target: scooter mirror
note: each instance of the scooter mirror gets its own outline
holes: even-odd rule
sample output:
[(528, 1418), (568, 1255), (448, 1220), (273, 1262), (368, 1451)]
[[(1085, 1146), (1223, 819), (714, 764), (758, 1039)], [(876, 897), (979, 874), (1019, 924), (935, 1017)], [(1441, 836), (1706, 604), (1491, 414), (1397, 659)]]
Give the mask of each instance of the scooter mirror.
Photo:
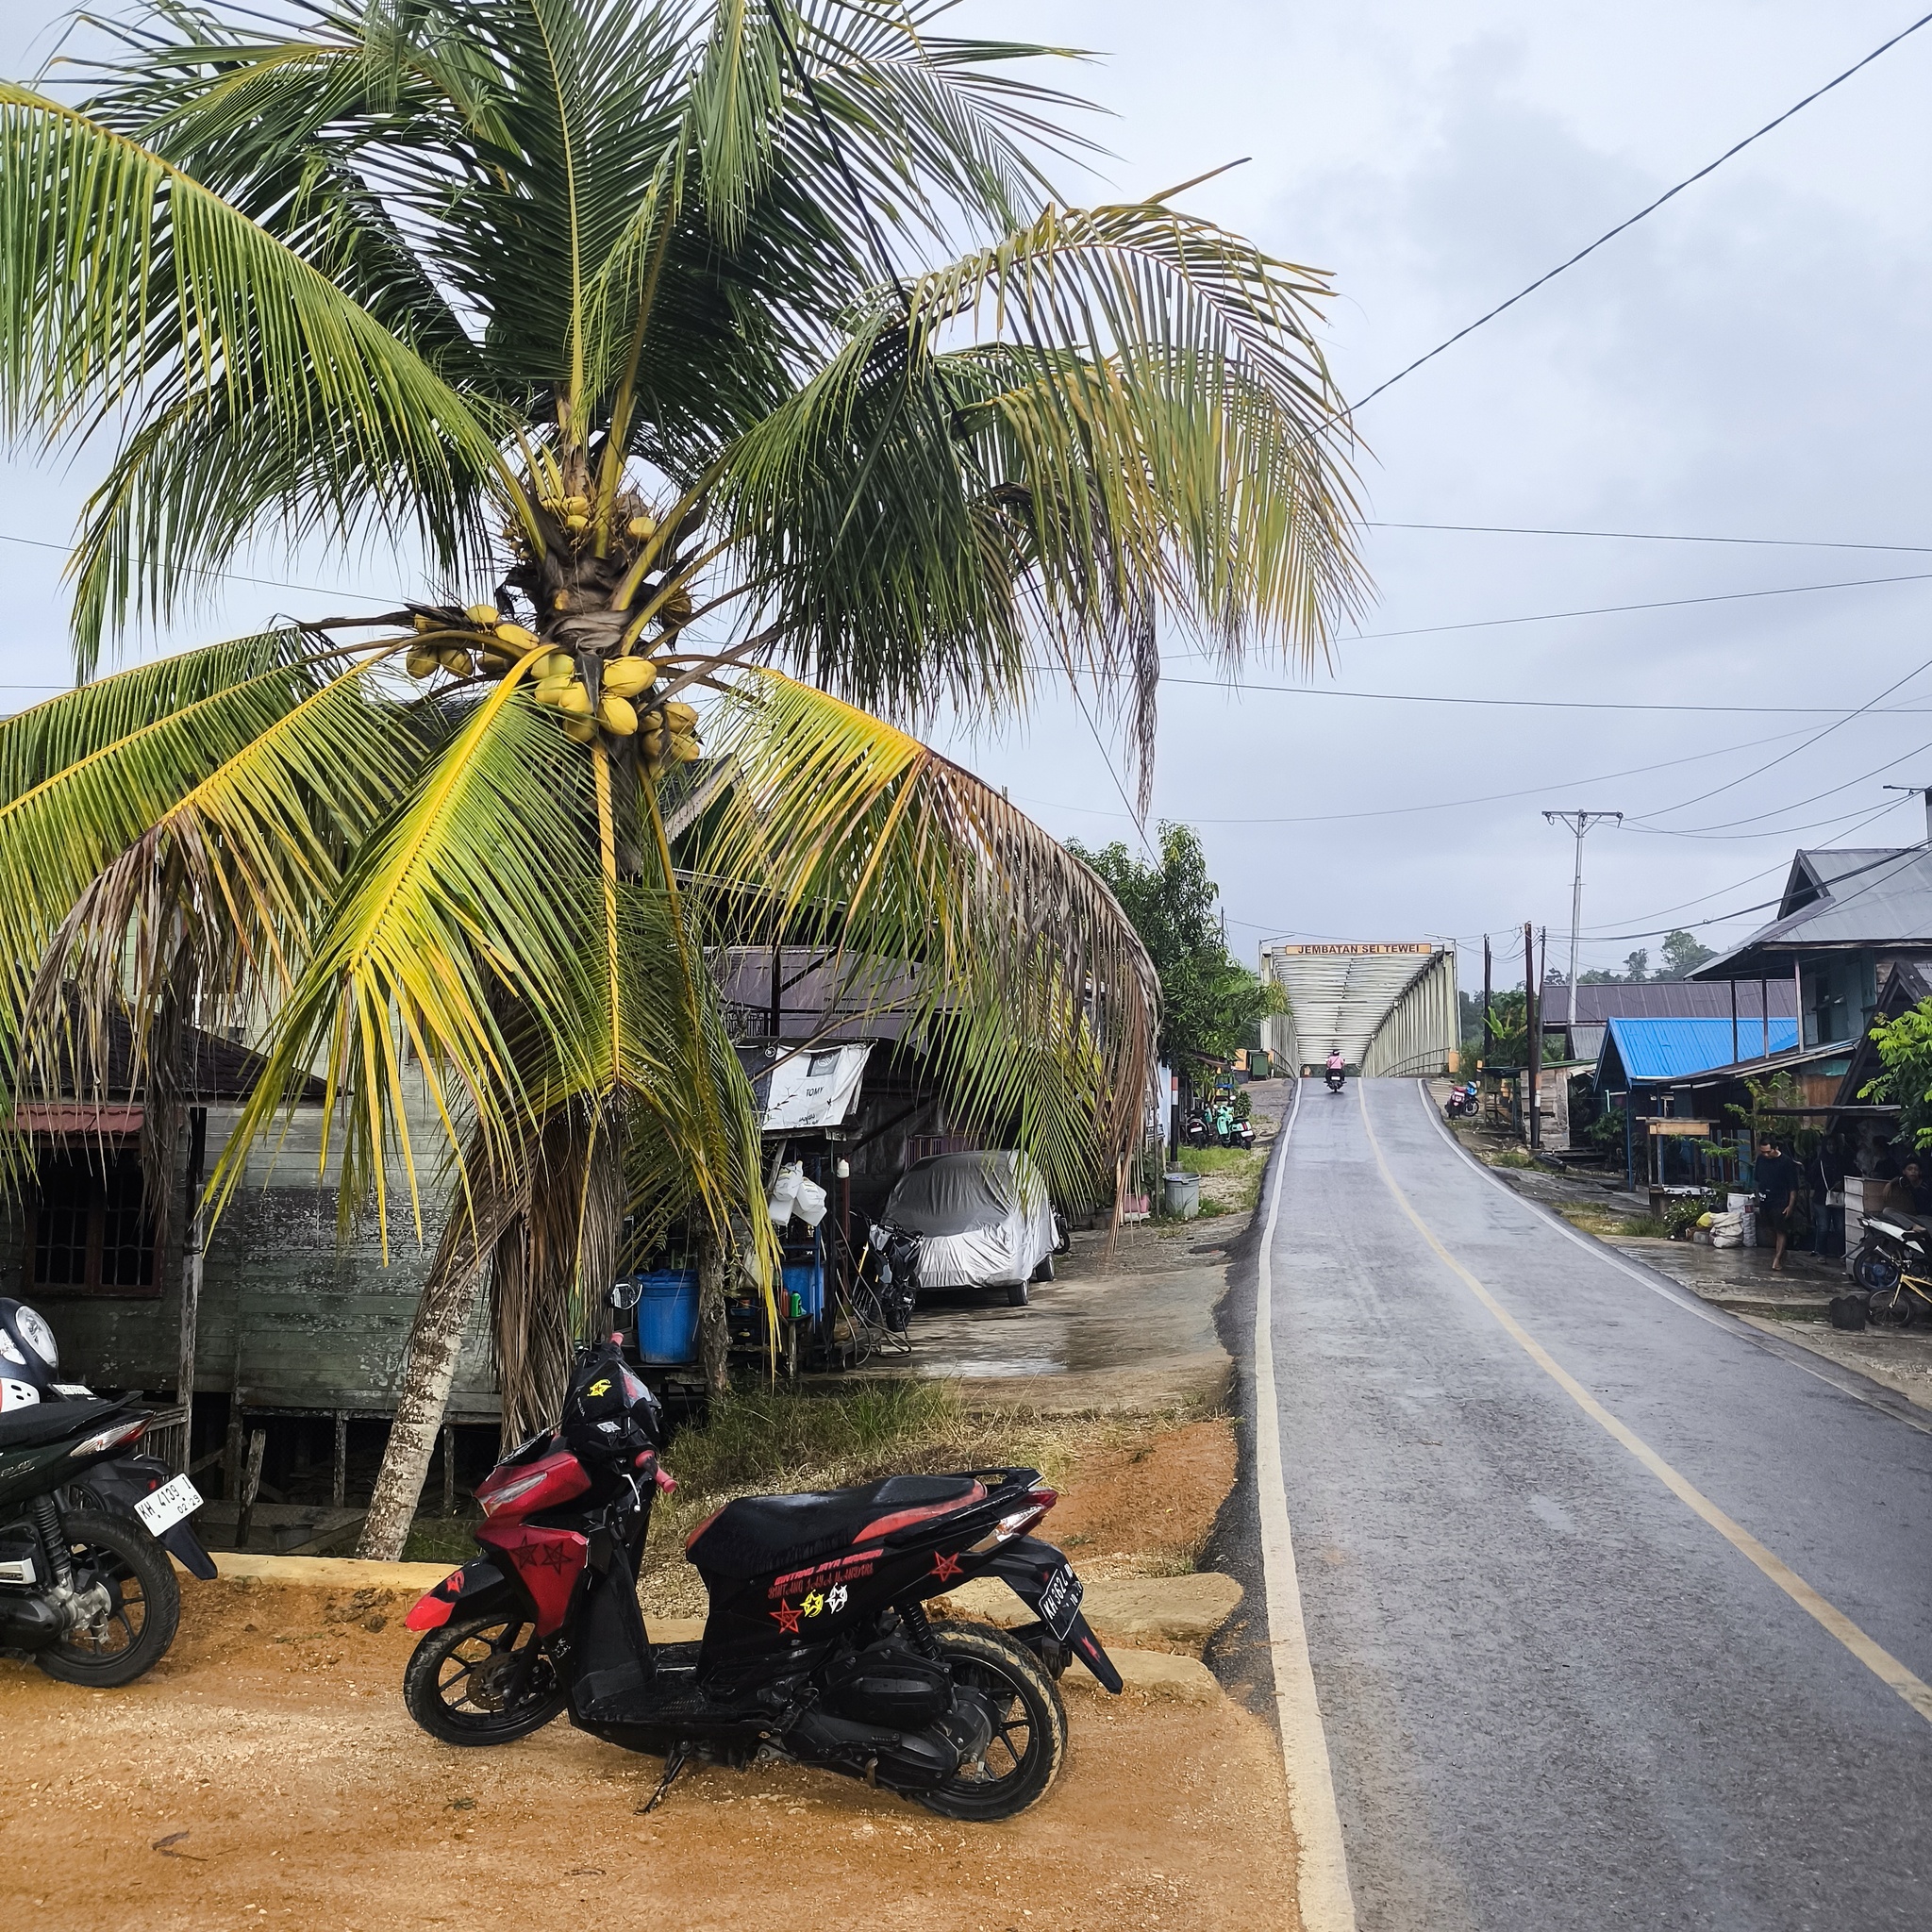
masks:
[(627, 1311), (636, 1307), (641, 1299), (641, 1284), (635, 1279), (620, 1279), (612, 1284), (607, 1298), (609, 1306), (618, 1311)]

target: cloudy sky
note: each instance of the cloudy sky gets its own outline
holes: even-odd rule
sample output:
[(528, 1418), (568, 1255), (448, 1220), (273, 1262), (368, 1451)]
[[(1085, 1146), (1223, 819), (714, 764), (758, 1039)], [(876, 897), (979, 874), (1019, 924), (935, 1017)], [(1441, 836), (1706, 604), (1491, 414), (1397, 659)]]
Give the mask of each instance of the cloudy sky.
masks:
[[(1881, 787), (1932, 781), (1932, 377), (1923, 341), (1932, 304), (1932, 26), (1596, 255), (1370, 405), (1361, 414), (1363, 542), (1376, 600), (1325, 666), (1252, 661), (1231, 692), (1174, 643), (1167, 657), (1155, 812), (1201, 828), (1241, 954), (1269, 934), (1388, 940), (1450, 935), (1474, 945), (1530, 920), (1549, 926), (1553, 964), (1566, 944), (1572, 844), (1541, 808), (1622, 809), (1629, 819), (1590, 835), (1583, 958), (1606, 966), (1678, 923), (1718, 944), (1757, 924), (1797, 843), (1905, 843), (1925, 836), (1923, 806)], [(1148, 192), (1248, 156), (1185, 203), (1336, 278), (1326, 343), (1345, 393), (1358, 395), (1832, 77), (1914, 17), (1888, 0), (1724, 0), (1561, 9), (1525, 0), (1360, 0), (1342, 9), (1224, 0), (966, 0), (959, 29), (1026, 34), (1100, 52), (1073, 83), (1106, 108), (1107, 179), (1068, 185), (1076, 197)], [(59, 560), (94, 459), (60, 474), (15, 458), (0, 474), (0, 528), (12, 619), (0, 641), (1, 705), (65, 676)], [(1110, 760), (1071, 703), (1050, 700), (1004, 735), (943, 741), (1062, 837), (1137, 840)], [(326, 597), (234, 582), (175, 641), (195, 642)], [(258, 556), (237, 569), (345, 592), (392, 581), (387, 559)], [(26, 75), (53, 4), (12, 0), (0, 22), (0, 72)], [(1692, 542), (1404, 527), (1420, 524), (1776, 541)]]

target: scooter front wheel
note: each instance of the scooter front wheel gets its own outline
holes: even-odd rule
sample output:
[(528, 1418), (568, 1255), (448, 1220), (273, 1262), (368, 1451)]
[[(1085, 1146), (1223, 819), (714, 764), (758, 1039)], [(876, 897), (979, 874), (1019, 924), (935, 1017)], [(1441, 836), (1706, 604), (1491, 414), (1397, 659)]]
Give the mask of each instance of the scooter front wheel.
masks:
[(455, 1623), (428, 1633), (414, 1650), (404, 1676), (406, 1708), (422, 1728), (443, 1742), (468, 1747), (513, 1742), (544, 1726), (563, 1710), (567, 1695), (530, 1623), (499, 1615)]
[(1017, 1815), (1040, 1800), (1058, 1776), (1065, 1757), (1068, 1734), (1066, 1715), (1058, 1687), (1032, 1652), (999, 1630), (977, 1624), (940, 1624), (930, 1632), (959, 1692), (973, 1701), (991, 1730), (977, 1759), (940, 1788), (908, 1792), (926, 1807), (943, 1816), (969, 1822), (994, 1822)]

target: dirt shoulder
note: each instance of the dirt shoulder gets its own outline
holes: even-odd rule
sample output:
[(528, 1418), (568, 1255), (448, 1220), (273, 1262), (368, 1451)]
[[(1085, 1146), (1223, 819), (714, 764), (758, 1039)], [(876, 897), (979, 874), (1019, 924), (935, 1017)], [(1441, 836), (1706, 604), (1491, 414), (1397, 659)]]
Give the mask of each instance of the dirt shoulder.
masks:
[[(400, 1624), (408, 1594), (242, 1582), (185, 1583), (182, 1635), (152, 1676), (121, 1692), (83, 1692), (0, 1660), (0, 1697), (9, 1720), (0, 1789), (9, 1831), (0, 1898), (67, 1932), (298, 1924), (354, 1932), (432, 1925), (574, 1927), (620, 1894), (689, 1932), (873, 1925), (963, 1932), (1098, 1932), (1292, 1925), (1293, 1852), (1272, 1732), (1231, 1702), (1069, 1694), (1072, 1752), (1057, 1789), (1037, 1810), (1001, 1827), (958, 1826), (881, 1791), (794, 1767), (691, 1771), (655, 1815), (637, 1814), (661, 1767), (558, 1724), (503, 1750), (458, 1751), (432, 1742), (407, 1719), (398, 1686), (414, 1636)], [(1092, 1574), (1147, 1574), (1191, 1566), (1234, 1473), (1232, 1431), (1223, 1420), (1125, 1433), (1070, 1457), (1050, 1528)], [(1233, 1844), (1265, 1849), (1260, 1857), (1228, 1858)]]

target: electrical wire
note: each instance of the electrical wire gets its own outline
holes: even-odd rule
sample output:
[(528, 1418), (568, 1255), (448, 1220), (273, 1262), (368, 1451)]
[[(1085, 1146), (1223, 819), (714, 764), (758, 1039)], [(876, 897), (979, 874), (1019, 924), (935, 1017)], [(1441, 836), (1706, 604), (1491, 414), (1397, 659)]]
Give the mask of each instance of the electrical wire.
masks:
[(1932, 554), (1932, 545), (1859, 542), (1832, 540), (1801, 540), (1532, 526), (1484, 525), (1419, 522), (1366, 521), (1363, 528), (1443, 532), (1518, 535), (1754, 547), (1813, 548), (1918, 555)]
[[(1441, 811), (1547, 793), (1548, 782), (1525, 790), (1464, 799), (1353, 812), (1274, 817), (1205, 818), (1190, 815), (1187, 823), (1202, 825), (1260, 825), (1326, 824)], [(1564, 781), (1577, 786), (1603, 783), (1752, 749), (1796, 734), (1787, 732), (1613, 773)], [(1110, 810), (1040, 799), (1022, 798), (1019, 802), (1038, 808), (1110, 818), (1123, 816)]]
[(1351, 417), (1393, 386), (1607, 243), (1850, 78), (1932, 21), (1932, 13), (1925, 14), (1888, 39), (1850, 67), (1810, 93), (1569, 258), (1391, 375), (1341, 413)]
[[(357, 592), (335, 588), (262, 578), (208, 567), (181, 565), (178, 569), (184, 574), (200, 575), (260, 587), (299, 591), (307, 593), (336, 597), (375, 604), (392, 604), (394, 597)], [(0, 541), (60, 552), (64, 556), (73, 556), (72, 547), (46, 540), (38, 540), (0, 532)], [(7, 688), (60, 688), (11, 686)]]
[(1856, 718), (1864, 715), (1884, 699), (1932, 668), (1932, 659), (1928, 659), (1895, 681), (1857, 711), (1827, 725), (1805, 741), (1746, 774), (1674, 805), (1633, 816), (1637, 821), (1653, 821), (1710, 798), (1748, 782), (1814, 745)]

